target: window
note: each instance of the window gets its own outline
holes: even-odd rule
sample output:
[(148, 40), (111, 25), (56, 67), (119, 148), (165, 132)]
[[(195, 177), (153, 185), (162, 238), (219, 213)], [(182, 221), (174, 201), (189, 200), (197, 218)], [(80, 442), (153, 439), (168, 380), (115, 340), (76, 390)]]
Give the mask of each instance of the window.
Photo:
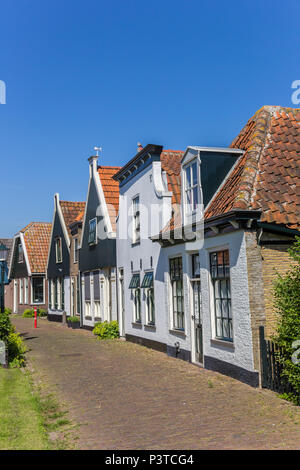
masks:
[(200, 270), (200, 259), (199, 254), (192, 254), (192, 275), (191, 282), (193, 294), (193, 312), (195, 323), (198, 325), (202, 325), (202, 304), (201, 293)]
[(90, 273), (84, 273), (84, 311), (85, 317), (88, 317), (88, 319), (91, 315), (91, 288)]
[(150, 325), (155, 325), (155, 314), (154, 297), (153, 276), (153, 272), (147, 272), (144, 277), (141, 287), (141, 288), (145, 288), (146, 303), (147, 309), (146, 307), (147, 315), (147, 324)]
[(185, 167), (185, 193), (186, 197), (185, 198), (185, 202), (187, 205), (188, 212), (196, 211), (199, 200), (198, 176), (198, 164), (196, 160), (194, 162)]
[(89, 221), (89, 233), (88, 242), (91, 246), (92, 245), (96, 244), (97, 240), (97, 233), (96, 235), (97, 227), (97, 219), (95, 218)]
[(99, 271), (95, 271), (93, 274), (93, 281), (94, 291), (93, 289), (94, 295), (94, 317), (98, 319), (101, 317), (100, 291), (100, 273)]
[(78, 242), (78, 238), (75, 238), (74, 241), (74, 263), (77, 263), (79, 259)]
[(141, 303), (140, 274), (134, 274), (132, 277), (129, 287), (129, 288), (133, 290), (134, 311), (134, 321), (137, 323), (141, 323)]
[(56, 253), (56, 263), (61, 263), (62, 261), (62, 241), (60, 237), (58, 239), (57, 237), (55, 241)]
[(215, 325), (215, 332), (216, 338), (228, 341), (233, 341), (233, 330), (232, 319), (231, 302), (230, 279), (229, 250), (215, 252), (210, 254), (210, 266), (212, 283), (213, 287), (214, 303)]
[(170, 259), (170, 276), (172, 296), (172, 303), (173, 325), (174, 329), (184, 330), (184, 308), (183, 285), (182, 262), (182, 257)]
[(18, 246), (18, 263), (22, 263), (24, 262), (24, 258), (23, 247), (21, 243), (19, 243)]
[(56, 281), (56, 309), (60, 310), (64, 310), (64, 278), (57, 278)]
[(133, 243), (138, 243), (140, 240), (140, 220), (139, 201), (139, 196), (137, 196), (137, 197), (133, 199)]
[(24, 302), (27, 306), (28, 302), (28, 297), (29, 299), (28, 292), (28, 278), (25, 278), (24, 281)]
[(44, 302), (44, 278), (42, 277), (33, 277), (32, 280), (32, 296), (33, 304), (43, 304)]
[(140, 288), (138, 288), (134, 290), (134, 316), (135, 322), (140, 323), (141, 323), (141, 297)]
[(23, 304), (23, 279), (19, 279), (19, 304)]

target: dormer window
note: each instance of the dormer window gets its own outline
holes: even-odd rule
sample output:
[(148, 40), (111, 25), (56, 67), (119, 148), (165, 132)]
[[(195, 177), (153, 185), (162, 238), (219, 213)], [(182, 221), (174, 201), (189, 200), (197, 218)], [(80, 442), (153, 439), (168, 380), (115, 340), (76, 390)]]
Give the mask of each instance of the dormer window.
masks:
[(58, 239), (57, 237), (55, 241), (56, 251), (56, 263), (61, 263), (62, 261), (62, 241), (60, 237)]
[(18, 263), (22, 263), (24, 262), (24, 258), (23, 247), (21, 243), (19, 243), (18, 246)]
[(89, 245), (93, 245), (96, 244), (97, 240), (97, 222), (96, 218), (89, 220), (89, 234), (88, 241)]
[(185, 203), (187, 206), (187, 212), (195, 212), (199, 203), (199, 185), (198, 168), (198, 164), (196, 159), (192, 162), (184, 167), (185, 177)]

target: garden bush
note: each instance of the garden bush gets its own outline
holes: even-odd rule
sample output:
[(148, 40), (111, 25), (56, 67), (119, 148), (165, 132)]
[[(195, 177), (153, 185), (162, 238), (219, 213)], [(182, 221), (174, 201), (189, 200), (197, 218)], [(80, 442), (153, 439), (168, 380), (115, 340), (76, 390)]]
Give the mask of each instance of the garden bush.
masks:
[[(22, 317), (25, 318), (34, 318), (34, 309), (26, 309), (23, 313)], [(43, 309), (38, 308), (37, 311), (37, 316), (40, 317), (45, 317), (47, 316), (47, 312)]]
[(96, 324), (93, 330), (94, 335), (96, 335), (99, 340), (104, 339), (111, 339), (118, 338), (119, 336), (119, 326), (117, 321), (113, 321), (109, 322), (105, 321), (106, 322), (102, 322), (96, 323)]
[(70, 316), (67, 318), (67, 322), (72, 323), (80, 323), (80, 318), (77, 316)]
[(5, 309), (5, 313), (9, 315), (11, 315), (12, 311), (11, 309), (6, 307)]
[(276, 313), (278, 314), (277, 330), (273, 338), (274, 342), (283, 349), (279, 357), (283, 367), (282, 376), (291, 386), (293, 391), (289, 395), (289, 399), (293, 401), (295, 404), (300, 405), (300, 238), (296, 236), (296, 242), (288, 251), (295, 263), (291, 267), (289, 271), (284, 275), (278, 275), (274, 288)]

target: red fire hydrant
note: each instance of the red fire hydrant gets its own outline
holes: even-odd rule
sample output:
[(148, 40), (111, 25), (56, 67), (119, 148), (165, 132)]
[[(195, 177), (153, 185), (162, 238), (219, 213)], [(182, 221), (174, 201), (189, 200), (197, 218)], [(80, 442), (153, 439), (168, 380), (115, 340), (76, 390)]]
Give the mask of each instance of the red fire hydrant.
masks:
[(34, 328), (37, 328), (37, 307), (34, 307)]

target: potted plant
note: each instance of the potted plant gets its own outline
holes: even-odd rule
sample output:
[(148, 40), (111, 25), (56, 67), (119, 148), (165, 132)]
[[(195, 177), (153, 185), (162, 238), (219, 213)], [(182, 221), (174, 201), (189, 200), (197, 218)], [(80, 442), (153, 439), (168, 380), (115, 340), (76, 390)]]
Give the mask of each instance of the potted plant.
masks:
[(79, 329), (80, 327), (80, 318), (76, 316), (71, 316), (67, 318), (67, 323), (69, 328), (75, 329)]

